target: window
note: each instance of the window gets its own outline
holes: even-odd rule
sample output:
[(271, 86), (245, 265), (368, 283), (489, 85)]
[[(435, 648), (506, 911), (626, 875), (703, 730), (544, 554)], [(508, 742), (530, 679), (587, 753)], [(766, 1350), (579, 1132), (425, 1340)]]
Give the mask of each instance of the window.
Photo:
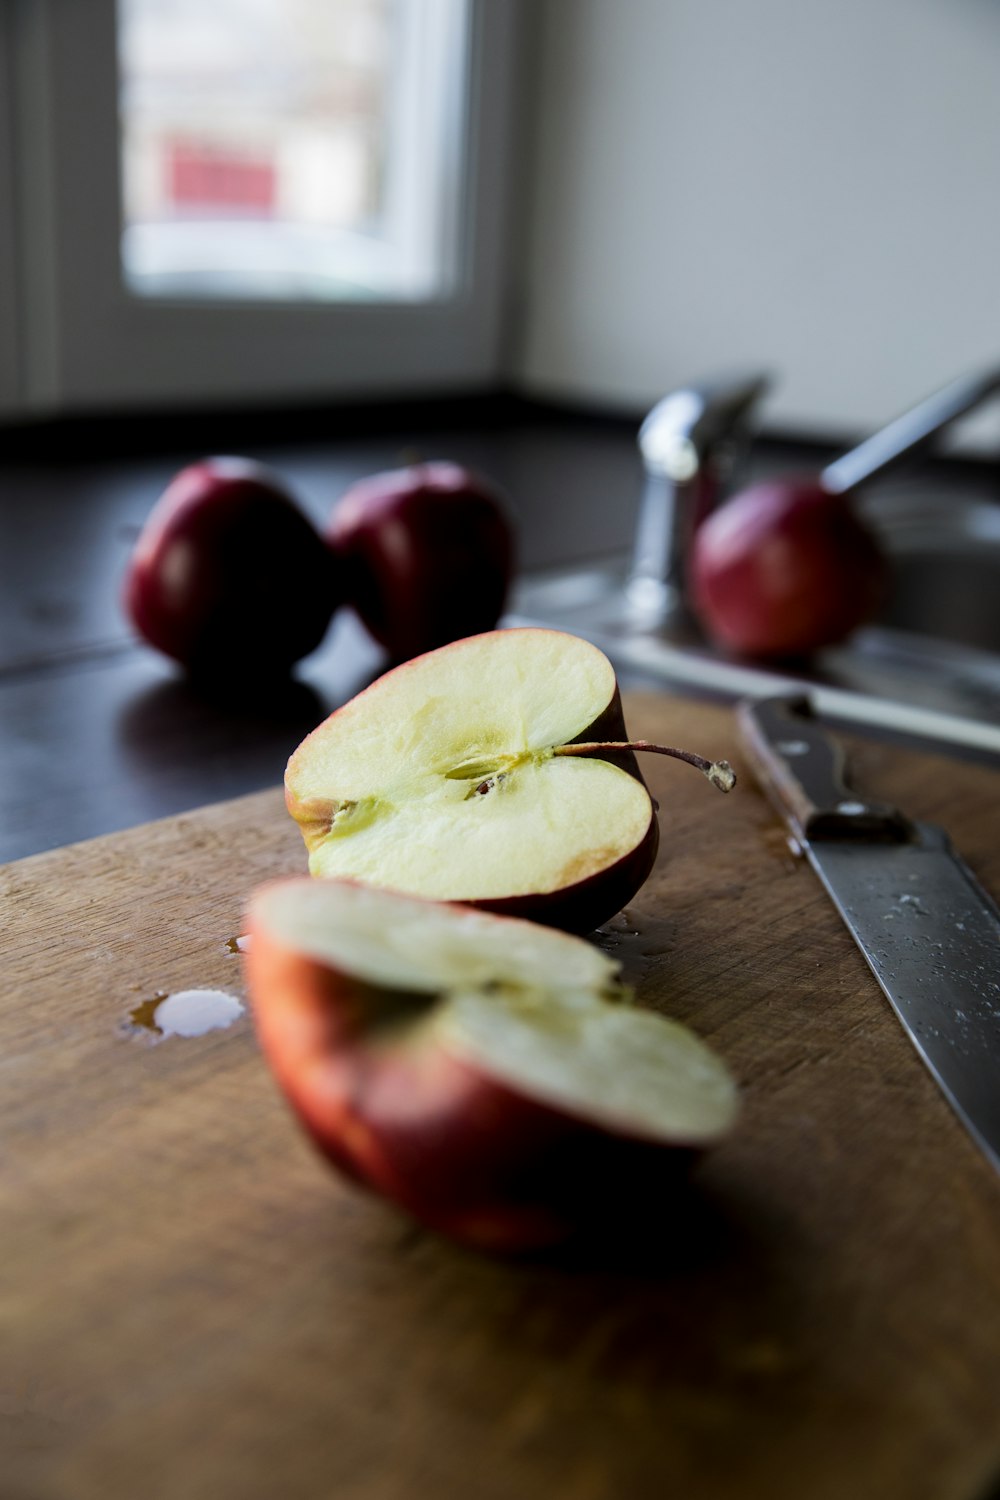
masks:
[(393, 4), (391, 0), (214, 0), (118, 0), (123, 231), (122, 256), (127, 286), (142, 295), (311, 300), (425, 298), (446, 289), (455, 216), (447, 212), (458, 185), (448, 173), (448, 85), (460, 67), (461, 7)]
[[(4, 184), (4, 122), (0, 118), (0, 205), (13, 192), (20, 254), (7, 274), (23, 312), (21, 357), (12, 378), (0, 358), (0, 406), (42, 410), (443, 389), (491, 380), (497, 366), (513, 31), (511, 8), (479, 0), (144, 0), (15, 0), (7, 49), (14, 77), (12, 188)], [(3, 230), (0, 226), (0, 300), (5, 272)]]

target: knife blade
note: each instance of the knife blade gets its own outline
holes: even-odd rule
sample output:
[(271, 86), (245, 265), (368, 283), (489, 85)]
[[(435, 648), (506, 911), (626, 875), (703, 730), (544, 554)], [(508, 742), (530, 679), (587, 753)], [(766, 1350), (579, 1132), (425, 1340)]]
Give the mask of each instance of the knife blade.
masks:
[(807, 694), (743, 701), (736, 710), (742, 747), (755, 775), (819, 877), (917, 1051), (962, 1122), (995, 1168), (1000, 1172), (1000, 909), (951, 845), (946, 833), (936, 825), (912, 821), (892, 805), (866, 798), (848, 785), (842, 748), (815, 719)]

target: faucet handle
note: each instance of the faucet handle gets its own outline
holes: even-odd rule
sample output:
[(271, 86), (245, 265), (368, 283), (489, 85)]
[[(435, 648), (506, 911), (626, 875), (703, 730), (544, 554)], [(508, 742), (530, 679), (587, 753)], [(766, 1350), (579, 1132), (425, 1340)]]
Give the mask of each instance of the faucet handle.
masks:
[(771, 377), (763, 372), (750, 375), (718, 379), (681, 388), (662, 398), (648, 413), (639, 430), (638, 443), (647, 473), (668, 478), (677, 483), (684, 483), (716, 457), (721, 445), (729, 445), (734, 437), (744, 434), (760, 401), (771, 387)]

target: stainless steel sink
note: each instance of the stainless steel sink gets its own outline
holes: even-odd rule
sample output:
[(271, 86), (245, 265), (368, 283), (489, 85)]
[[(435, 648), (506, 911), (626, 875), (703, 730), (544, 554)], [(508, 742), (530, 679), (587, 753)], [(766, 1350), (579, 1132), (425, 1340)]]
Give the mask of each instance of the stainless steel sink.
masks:
[(881, 494), (876, 491), (859, 503), (893, 560), (892, 590), (882, 616), (884, 625), (966, 645), (979, 650), (1000, 653), (1000, 505), (983, 499), (963, 498), (923, 485), (902, 486)]
[(818, 653), (807, 665), (771, 666), (727, 656), (709, 645), (683, 607), (676, 608), (661, 625), (641, 629), (626, 602), (625, 589), (632, 564), (627, 551), (593, 566), (533, 576), (523, 581), (513, 600), (512, 621), (550, 623), (594, 639), (622, 669), (657, 682), (730, 696), (771, 692), (788, 687), (809, 687), (820, 711), (848, 722), (872, 724), (982, 751), (1000, 753), (1000, 504), (925, 480), (888, 482), (858, 499), (858, 506), (880, 537), (891, 562), (891, 587), (881, 616), (837, 646)]

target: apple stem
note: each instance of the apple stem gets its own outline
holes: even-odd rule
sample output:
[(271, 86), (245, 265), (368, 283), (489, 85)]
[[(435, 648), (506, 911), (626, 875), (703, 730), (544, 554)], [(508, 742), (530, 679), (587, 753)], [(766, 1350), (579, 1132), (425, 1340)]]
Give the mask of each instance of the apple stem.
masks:
[(701, 771), (716, 787), (725, 792), (732, 790), (736, 782), (735, 772), (727, 761), (721, 760), (712, 762), (701, 756), (678, 748), (667, 747), (643, 740), (624, 742), (581, 742), (554, 747), (553, 755), (581, 755), (624, 751), (656, 753), (685, 761)]

